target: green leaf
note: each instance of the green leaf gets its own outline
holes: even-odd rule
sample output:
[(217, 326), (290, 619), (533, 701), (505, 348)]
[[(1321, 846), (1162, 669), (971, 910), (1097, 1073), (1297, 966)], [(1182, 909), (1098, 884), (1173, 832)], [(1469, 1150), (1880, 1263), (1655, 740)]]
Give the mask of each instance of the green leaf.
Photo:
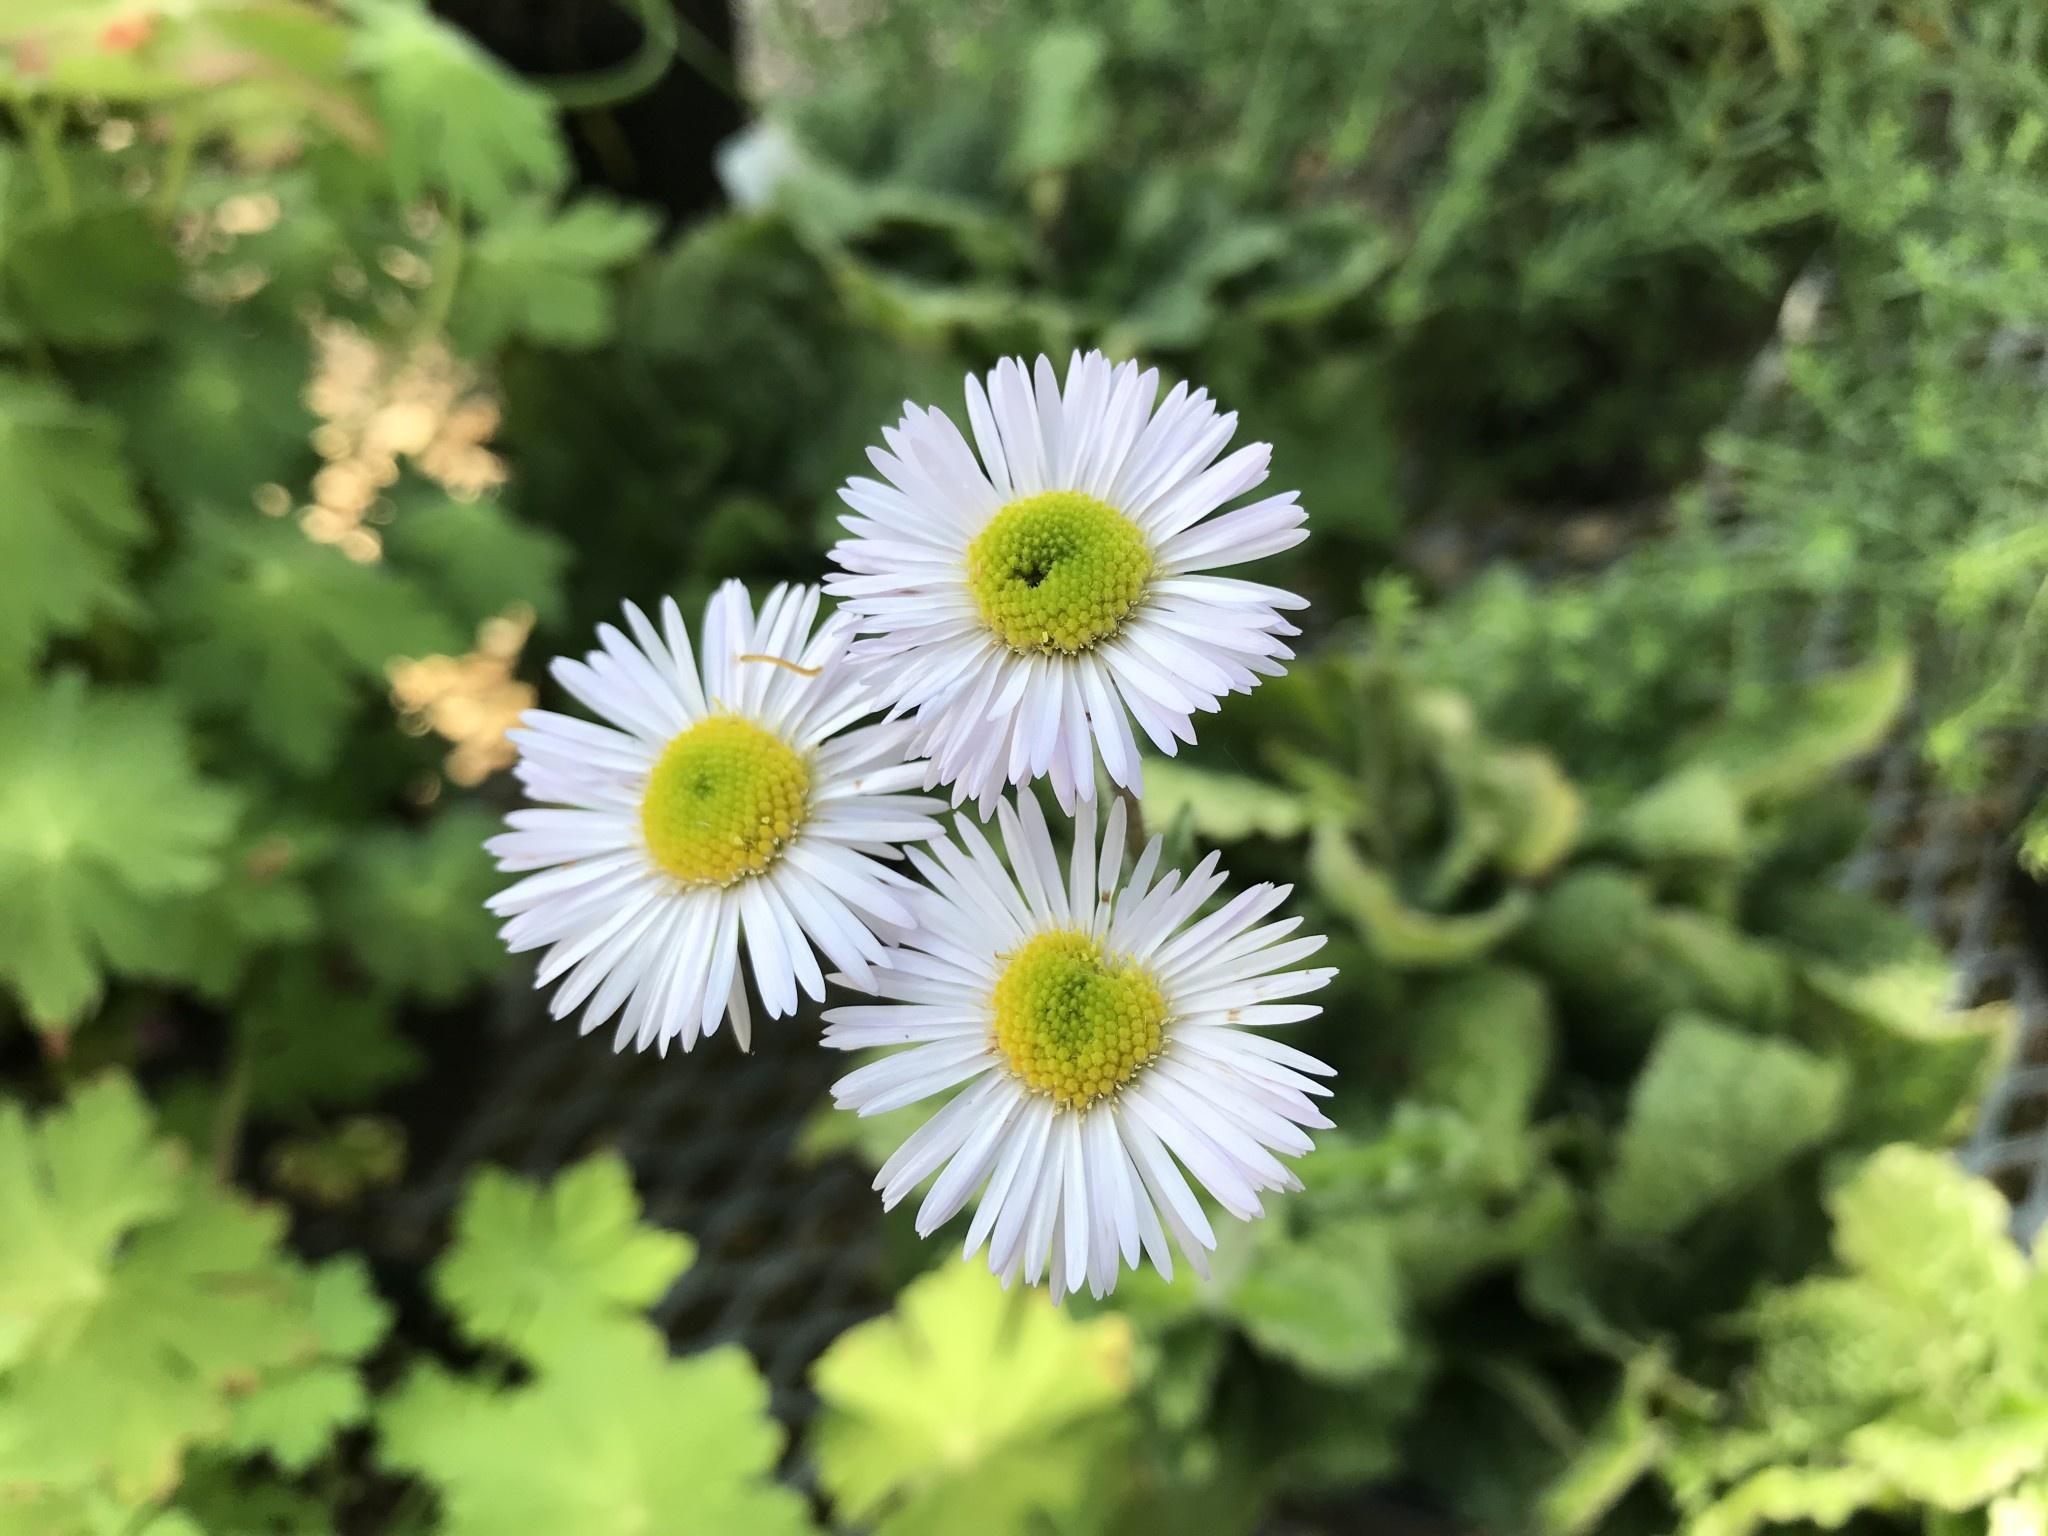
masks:
[(545, 1189), (495, 1169), (483, 1169), (473, 1181), (457, 1218), (455, 1243), (435, 1271), (435, 1289), (472, 1338), (503, 1345), (549, 1369), (581, 1348), (587, 1338), (641, 1311), (661, 1297), (691, 1262), (694, 1247), (687, 1238), (641, 1225), (639, 1204), (626, 1165), (614, 1154), (590, 1158), (568, 1170)]
[[(0, 1376), (0, 1492), (102, 1488), (129, 1502), (160, 1499), (176, 1485), (183, 1454), (194, 1445), (221, 1443), (233, 1433), (235, 1399), (318, 1358), (322, 1345), (305, 1272), (277, 1252), (284, 1220), (188, 1171), (148, 1136), (146, 1115), (132, 1087), (117, 1077), (92, 1086), (32, 1131), (17, 1106), (0, 1104), (0, 1145), (6, 1146), (4, 1203), (9, 1219), (6, 1337), (13, 1352)], [(21, 1249), (11, 1240), (16, 1229), (36, 1234), (33, 1244)], [(28, 1285), (20, 1283), (17, 1250), (31, 1266)]]
[(1571, 869), (1543, 895), (1532, 920), (1518, 937), (1516, 949), (1557, 993), (1561, 1004), (1576, 1016), (1575, 1025), (1591, 1037), (1606, 1037), (1638, 1047), (1667, 1017), (1688, 1004), (1691, 992), (1654, 951), (1657, 910), (1641, 878), (1608, 866), (1593, 864)]
[(130, 1501), (113, 1497), (99, 1490), (58, 1492), (38, 1491), (10, 1494), (0, 1506), (0, 1536), (218, 1536), (218, 1528), (202, 1528), (182, 1508), (156, 1512), (138, 1508)]
[(1307, 808), (1301, 795), (1243, 776), (1202, 769), (1167, 759), (1147, 758), (1143, 766), (1146, 812), (1156, 826), (1170, 826), (1185, 809), (1197, 834), (1215, 842), (1233, 842), (1255, 835), (1284, 840), (1299, 835), (1307, 826)]
[(1480, 1127), (1514, 1131), (1525, 1125), (1548, 1076), (1555, 1049), (1556, 1028), (1548, 995), (1538, 981), (1523, 970), (1488, 965), (1455, 975), (1423, 992), (1416, 1007), (1410, 1093), (1414, 1099), (1455, 1108)]
[(1572, 869), (1543, 896), (1534, 919), (1517, 938), (1517, 954), (1544, 976), (1574, 1019), (1574, 1030), (1633, 1058), (1671, 1015), (1689, 1010), (1709, 1012), (1767, 1029), (1782, 1027), (1794, 1010), (1798, 977), (1786, 956), (1710, 915), (1687, 908), (1656, 906), (1642, 878), (1604, 865), (1585, 865)]
[(1115, 1314), (1080, 1323), (1035, 1288), (1017, 1287), (1006, 1294), (985, 1270), (967, 1263), (949, 1263), (911, 1283), (899, 1296), (895, 1313), (843, 1333), (817, 1362), (812, 1377), (824, 1407), (812, 1435), (819, 1476), (841, 1521), (870, 1525), (878, 1536), (947, 1536), (968, 1530), (998, 1536), (1076, 1525), (1088, 1509), (1110, 1514), (1110, 1469), (1123, 1433), (1122, 1409), (1130, 1383), (1132, 1337), (1127, 1322)]
[(1787, 1024), (1794, 1010), (1797, 977), (1790, 962), (1772, 946), (1754, 941), (1716, 917), (1685, 908), (1662, 908), (1655, 914), (1648, 937), (1650, 953), (1687, 990), (1691, 1007), (1771, 1032)]
[(1081, 24), (1049, 25), (1037, 34), (1022, 62), (1022, 100), (1010, 147), (1011, 169), (1024, 177), (1065, 170), (1083, 161), (1095, 150), (1112, 121), (1102, 75), (1108, 52), (1107, 41), (1095, 27)]
[(309, 1321), (318, 1345), (319, 1357), (267, 1379), (236, 1403), (234, 1424), (225, 1444), (242, 1452), (264, 1452), (287, 1471), (301, 1472), (326, 1453), (338, 1432), (365, 1420), (370, 1401), (354, 1365), (381, 1342), (390, 1326), (392, 1311), (374, 1292), (364, 1260), (350, 1254), (323, 1265), (306, 1278), (303, 1291)]
[(420, 832), (381, 827), (356, 840), (337, 864), (331, 904), (338, 930), (367, 970), (381, 983), (436, 1001), (454, 1001), (501, 967), (504, 956), (496, 935), (497, 923), (483, 903), (501, 885), (482, 843), (500, 829), (497, 820), (474, 806), (459, 805), (440, 814)]
[(466, 354), (486, 357), (514, 338), (557, 349), (591, 348), (610, 338), (618, 319), (612, 272), (644, 252), (657, 233), (657, 221), (649, 211), (591, 196), (554, 213), (540, 200), (525, 200), (482, 230), (466, 259), (456, 304), (450, 319), (450, 333)]
[(184, 271), (164, 234), (138, 202), (106, 202), (62, 218), (41, 214), (13, 219), (0, 243), (0, 282), (8, 302), (33, 333), (64, 347), (122, 347), (145, 340), (158, 329), (179, 290)]
[(178, 955), (170, 968), (210, 999), (224, 1001), (243, 989), (250, 966), (262, 953), (302, 942), (318, 932), (320, 918), (303, 873), (326, 855), (331, 840), (327, 830), (304, 824), (262, 826), (246, 821), (222, 854), (220, 877), (201, 892), (162, 909), (157, 921), (162, 938)]
[(125, 553), (144, 538), (147, 527), (122, 459), (111, 419), (78, 406), (51, 384), (0, 371), (0, 506), (8, 509), (0, 521), (0, 680), (24, 670), (48, 635), (77, 633), (98, 613), (127, 611), (131, 603), (119, 566)]
[(1882, 1478), (1862, 1467), (1805, 1468), (1775, 1466), (1753, 1476), (1693, 1518), (1687, 1536), (1746, 1536), (1761, 1526), (1809, 1523), (1825, 1529), (1839, 1529), (1854, 1513), (1877, 1502), (1885, 1490)]
[(0, 699), (0, 979), (13, 988), (30, 1020), (46, 1030), (70, 1027), (92, 1008), (101, 991), (103, 969), (152, 973), (174, 970), (184, 956), (161, 920), (162, 904), (204, 891), (219, 877), (218, 853), (235, 818), (233, 797), (196, 776), (184, 732), (163, 699), (89, 691), (80, 679), (66, 673), (41, 690)]
[(1847, 1437), (1842, 1448), (1850, 1459), (1879, 1471), (1898, 1494), (1936, 1509), (1961, 1512), (1979, 1508), (2048, 1461), (2048, 1403), (2017, 1409), (2007, 1421), (1959, 1433), (1885, 1420), (1860, 1427)]
[(313, 1270), (307, 1294), (311, 1323), (324, 1356), (351, 1361), (360, 1360), (381, 1342), (391, 1323), (391, 1309), (374, 1291), (366, 1261), (353, 1253), (330, 1261)]
[(767, 1411), (767, 1389), (746, 1356), (732, 1345), (671, 1361), (651, 1328), (614, 1324), (548, 1365), (529, 1387), (489, 1392), (428, 1367), (415, 1373), (382, 1411), (380, 1455), (388, 1465), (420, 1475), (439, 1494), (442, 1536), (561, 1536), (642, 1530), (667, 1536), (805, 1536), (814, 1530), (801, 1495), (772, 1481), (783, 1435)]
[(1389, 1219), (1404, 1289), (1417, 1308), (1427, 1308), (1454, 1295), (1473, 1280), (1544, 1250), (1575, 1226), (1578, 1213), (1573, 1190), (1564, 1177), (1535, 1164), (1543, 1148), (1522, 1137), (1485, 1144), (1489, 1156), (1478, 1166), (1492, 1178), (1445, 1185), (1441, 1190), (1417, 1191), (1417, 1197)]
[(264, 1383), (236, 1403), (233, 1425), (224, 1443), (244, 1453), (266, 1453), (287, 1471), (303, 1471), (324, 1454), (338, 1431), (362, 1421), (368, 1410), (368, 1398), (358, 1372), (341, 1365), (317, 1363)]
[(317, 422), (302, 401), (313, 358), (305, 329), (262, 322), (247, 313), (180, 312), (158, 348), (93, 375), (92, 398), (121, 414), (137, 473), (173, 505), (247, 508), (258, 484), (295, 484), (312, 457), (308, 437)]
[(1631, 851), (1650, 863), (1674, 860), (1729, 861), (1739, 857), (1745, 844), (1745, 809), (1742, 796), (1726, 773), (1715, 767), (1691, 764), (1653, 786), (1623, 810), (1617, 831)]
[(1375, 953), (1389, 965), (1402, 969), (1443, 969), (1471, 963), (1489, 952), (1520, 927), (1531, 909), (1531, 898), (1520, 888), (1508, 890), (1493, 907), (1481, 912), (1443, 916), (1407, 905), (1388, 873), (1363, 859), (1345, 833), (1327, 824), (1315, 829), (1308, 866), (1321, 894), (1354, 922)]
[[(189, 75), (181, 94), (184, 111), (199, 111), (220, 124), (249, 159), (264, 164), (303, 144), (311, 127), (324, 129), (359, 153), (375, 149), (376, 134), (357, 82), (348, 76), (351, 30), (337, 14), (281, 0), (210, 0), (202, 13), (210, 35), (185, 60)], [(237, 78), (219, 83), (205, 71), (222, 69), (223, 55), (236, 55)]]
[(1083, 25), (1052, 25), (1035, 36), (1022, 62), (1022, 100), (1010, 146), (1010, 168), (1024, 177), (1073, 167), (1092, 153), (1110, 126), (1110, 107), (1102, 79), (1102, 68), (1108, 59), (1108, 42), (1097, 29)]
[(1224, 1306), (1256, 1345), (1314, 1378), (1337, 1383), (1365, 1380), (1399, 1362), (1408, 1349), (1401, 1281), (1384, 1223), (1370, 1217), (1322, 1223), (1304, 1238), (1273, 1237), (1259, 1243), (1249, 1266), (1228, 1291)]
[(1727, 1441), (1726, 1475), (1745, 1478), (1709, 1511), (1717, 1528), (1746, 1531), (1808, 1485), (1843, 1490), (1861, 1507), (1914, 1503), (1958, 1511), (1979, 1507), (2037, 1471), (2048, 1456), (2048, 1356), (2042, 1348), (2042, 1277), (2006, 1235), (2010, 1212), (1996, 1190), (1939, 1153), (1897, 1144), (1869, 1157), (1831, 1196), (1836, 1269), (1764, 1296), (1753, 1310), (1756, 1357), (1743, 1379), (1743, 1418)]
[(1939, 973), (1946, 981), (1947, 969), (1942, 950), (1929, 932), (1905, 912), (1817, 878), (1771, 880), (1745, 902), (1745, 925), (1783, 946), (1791, 954), (1849, 979), (1895, 968), (1902, 972)]
[(200, 709), (241, 721), (254, 738), (295, 769), (311, 771), (326, 767), (340, 747), (345, 727), (374, 684), (381, 692), (386, 662), (395, 657), (460, 651), (462, 637), (434, 610), (418, 587), (384, 567), (355, 563), (334, 547), (314, 544), (290, 524), (251, 512), (237, 518), (197, 517), (189, 527), (191, 546), (157, 592), (170, 647), (165, 666), (173, 684)]
[(1501, 825), (1499, 846), (1495, 856), (1502, 870), (1521, 879), (1535, 879), (1547, 874), (1563, 862), (1577, 843), (1585, 817), (1583, 797), (1549, 754), (1530, 750), (1495, 750), (1483, 763), (1478, 786), (1486, 794)]
[(1713, 1206), (1761, 1182), (1801, 1152), (1827, 1139), (1841, 1114), (1845, 1075), (1837, 1065), (1782, 1043), (1741, 1034), (1706, 1019), (1687, 1016), (1674, 1020), (1661, 1035), (1633, 1090), (1611, 1171), (1599, 1197), (1607, 1229), (1624, 1239), (1641, 1240), (1673, 1234)]
[(1691, 767), (1718, 769), (1745, 800), (1781, 801), (1818, 786), (1848, 762), (1882, 745), (1905, 705), (1912, 687), (1912, 661), (1902, 653), (1893, 653), (1855, 669), (1833, 674), (1791, 691), (1761, 715), (1728, 721), (1690, 744), (1683, 757)]
[[(141, 10), (117, 3), (92, 4), (81, 0), (11, 0), (5, 22), (30, 29), (45, 72), (41, 87), (65, 98), (151, 106), (204, 136), (223, 130), (249, 159), (270, 162), (302, 147), (316, 123), (365, 146), (372, 132), (341, 74), (348, 34), (336, 18), (292, 0), (197, 0), (169, 9)], [(148, 23), (148, 35), (129, 47), (107, 46), (108, 25)]]
[(435, 188), (488, 219), (505, 214), (525, 192), (555, 190), (567, 176), (568, 162), (549, 99), (414, 0), (349, 0), (348, 10), (360, 21), (355, 57), (370, 73), (373, 92), (388, 136), (388, 171), (399, 200), (408, 202)]
[(1833, 1249), (1840, 1264), (1898, 1297), (1945, 1312), (1961, 1311), (1984, 1323), (2011, 1315), (2016, 1295), (2025, 1282), (2029, 1266), (2008, 1237), (2009, 1207), (1992, 1184), (1963, 1172), (1947, 1155), (1930, 1150), (1895, 1144), (1874, 1154), (1828, 1201), (1835, 1226)]
[(529, 606), (542, 624), (560, 619), (565, 605), (560, 582), (571, 558), (567, 544), (557, 536), (513, 517), (495, 500), (484, 498), (468, 502), (444, 500), (427, 506), (405, 506), (385, 533), (385, 548), (392, 561), (414, 575), (445, 611), (460, 623), (472, 627), (520, 602)]
[(19, 1104), (0, 1101), (0, 1227), (9, 1237), (0, 1251), (0, 1371), (15, 1365), (46, 1337), (74, 1334), (97, 1300), (99, 1287), (120, 1243), (133, 1227), (168, 1214), (176, 1204), (180, 1183), (180, 1161), (169, 1146), (152, 1142), (149, 1111), (127, 1080), (111, 1076), (91, 1086), (33, 1127)]
[(235, 1018), (247, 1059), (250, 1107), (260, 1112), (298, 1118), (313, 1110), (365, 1103), (387, 1088), (415, 1077), (424, 1062), (418, 1047), (398, 1030), (391, 1000), (352, 995), (310, 954), (297, 954), (284, 961), (240, 998)]
[(1840, 1059), (1852, 1070), (1854, 1087), (1846, 1106), (1845, 1125), (1864, 1146), (1895, 1140), (1937, 1141), (1964, 1134), (1982, 1096), (2008, 1054), (2016, 1020), (2010, 1004), (1992, 1004), (1968, 1011), (1948, 1007), (1952, 978), (1948, 966), (1936, 957), (1907, 961), (1858, 974), (1823, 965), (1805, 966), (1802, 977), (1806, 990), (1799, 1021), (1807, 1043)]

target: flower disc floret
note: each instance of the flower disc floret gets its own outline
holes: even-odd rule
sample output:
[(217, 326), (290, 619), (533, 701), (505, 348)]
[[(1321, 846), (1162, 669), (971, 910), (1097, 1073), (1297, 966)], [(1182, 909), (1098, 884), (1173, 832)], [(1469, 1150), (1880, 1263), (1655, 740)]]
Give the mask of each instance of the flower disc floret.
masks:
[(725, 885), (765, 870), (802, 825), (807, 813), (812, 771), (806, 758), (768, 730), (738, 717), (717, 715), (699, 721), (673, 738), (650, 773), (641, 806), (641, 825), (654, 862), (686, 885)]
[(1056, 929), (1034, 937), (1009, 956), (993, 991), (994, 1041), (1015, 1075), (1034, 1092), (1051, 1096), (1062, 1108), (1081, 1109), (1118, 1090), (1160, 1054), (1168, 1011), (1164, 994), (1150, 973), (1130, 958), (1110, 955), (1088, 934)]
[(1154, 561), (1143, 534), (1129, 518), (1106, 502), (1078, 491), (1050, 491), (1022, 498), (1003, 507), (967, 548), (968, 584), (983, 620), (1004, 643), (1019, 654), (1078, 654), (1117, 634), (1144, 594)]

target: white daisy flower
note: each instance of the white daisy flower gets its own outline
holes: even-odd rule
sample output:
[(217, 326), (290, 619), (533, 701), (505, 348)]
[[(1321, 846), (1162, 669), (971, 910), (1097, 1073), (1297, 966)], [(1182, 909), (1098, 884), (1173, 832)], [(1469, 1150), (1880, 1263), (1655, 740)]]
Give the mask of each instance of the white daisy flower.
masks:
[(1132, 719), (1165, 755), (1194, 740), (1192, 715), (1283, 670), (1294, 628), (1278, 611), (1306, 607), (1306, 599), (1277, 588), (1204, 573), (1290, 549), (1307, 535), (1295, 492), (1282, 492), (1213, 518), (1211, 513), (1266, 479), (1271, 445), (1255, 442), (1216, 462), (1237, 424), (1202, 392), (1178, 383), (1157, 406), (1158, 372), (1075, 353), (1062, 392), (1048, 358), (1038, 358), (1034, 378), (1019, 359), (1004, 359), (987, 378), (965, 380), (974, 449), (942, 411), (912, 406), (870, 459), (888, 483), (855, 477), (840, 493), (854, 512), (831, 556), (842, 570), (825, 581), (864, 634), (854, 653), (879, 671), (877, 690), (895, 713), (915, 711), (914, 753), (931, 759), (924, 785), (952, 784), (954, 805), (973, 797), (986, 816), (1003, 787), (1048, 775), (1063, 808), (1094, 796), (1097, 753), (1114, 783), (1143, 792)]
[(1155, 836), (1124, 880), (1125, 802), (1110, 808), (1098, 850), (1093, 802), (1081, 806), (1071, 864), (1063, 877), (1038, 800), (1028, 792), (998, 807), (1009, 867), (968, 817), (956, 818), (964, 851), (946, 839), (909, 855), (934, 889), (917, 893), (918, 931), (875, 976), (886, 1003), (828, 1009), (825, 1044), (847, 1050), (909, 1045), (854, 1071), (834, 1086), (837, 1104), (868, 1116), (967, 1085), (890, 1156), (875, 1179), (886, 1209), (936, 1173), (916, 1220), (927, 1236), (981, 1190), (963, 1256), (987, 1244), (990, 1268), (1005, 1281), (1048, 1277), (1055, 1300), (1084, 1282), (1099, 1297), (1144, 1253), (1170, 1279), (1168, 1231), (1200, 1274), (1215, 1234), (1181, 1168), (1235, 1217), (1261, 1216), (1260, 1191), (1299, 1188), (1295, 1174), (1275, 1157), (1311, 1151), (1305, 1128), (1331, 1125), (1311, 1101), (1332, 1068), (1262, 1032), (1317, 1015), (1320, 1006), (1286, 1001), (1323, 988), (1335, 970), (1292, 968), (1324, 945), (1323, 937), (1290, 938), (1299, 918), (1265, 922), (1291, 888), (1257, 885), (1198, 921), (1194, 915), (1225, 882), (1213, 853), (1190, 874), (1155, 877), (1162, 842)]
[(540, 870), (488, 901), (513, 952), (547, 946), (536, 985), (562, 980), (549, 1005), (557, 1019), (581, 1007), (583, 1033), (619, 1014), (614, 1047), (680, 1044), (685, 1052), (729, 1014), (741, 1048), (750, 1046), (751, 1018), (737, 959), (743, 940), (758, 993), (771, 1018), (794, 1012), (799, 990), (822, 1000), (824, 980), (813, 945), (854, 985), (872, 990), (871, 968), (886, 952), (875, 927), (909, 924), (912, 880), (876, 861), (899, 856), (898, 843), (941, 836), (931, 800), (898, 792), (916, 786), (923, 766), (904, 762), (905, 726), (846, 728), (877, 705), (846, 673), (846, 633), (837, 618), (812, 634), (821, 598), (817, 587), (775, 587), (756, 618), (744, 585), (734, 580), (718, 589), (704, 615), (701, 670), (675, 602), (664, 600), (660, 634), (634, 604), (623, 609), (632, 637), (601, 624), (599, 651), (553, 662), (553, 676), (607, 726), (536, 709), (524, 714), (515, 772), (539, 807), (511, 812), (508, 831), (486, 844), (504, 871)]

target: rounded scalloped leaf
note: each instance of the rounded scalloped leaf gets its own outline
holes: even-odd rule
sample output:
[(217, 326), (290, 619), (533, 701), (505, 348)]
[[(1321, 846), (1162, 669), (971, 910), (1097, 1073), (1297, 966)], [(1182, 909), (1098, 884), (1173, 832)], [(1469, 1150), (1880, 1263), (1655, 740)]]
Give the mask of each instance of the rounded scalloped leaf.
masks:
[(574, 1353), (590, 1335), (616, 1327), (659, 1299), (693, 1260), (694, 1246), (687, 1237), (640, 1224), (640, 1205), (625, 1163), (613, 1153), (579, 1162), (545, 1187), (489, 1167), (478, 1172), (457, 1216), (455, 1242), (434, 1273), (435, 1290), (472, 1338), (504, 1345), (533, 1360), (546, 1362)]
[(0, 983), (12, 988), (32, 1022), (51, 1031), (72, 1026), (95, 1005), (107, 971), (156, 975), (179, 969), (184, 949), (157, 917), (158, 903), (203, 892), (221, 878), (218, 853), (237, 816), (234, 795), (197, 775), (183, 725), (162, 698), (88, 689), (76, 676), (64, 675), (43, 689), (0, 700)]
[(121, 577), (119, 558), (148, 532), (110, 417), (77, 404), (48, 383), (0, 371), (0, 557), (0, 677), (24, 670), (48, 635), (76, 632), (102, 611), (120, 611), (132, 603)]
[(1080, 1322), (1033, 1287), (1005, 1291), (986, 1269), (953, 1262), (916, 1280), (900, 1294), (895, 1312), (843, 1333), (814, 1366), (813, 1382), (825, 1406), (812, 1438), (820, 1476), (841, 1519), (870, 1524), (889, 1536), (1031, 1529), (1033, 1518), (1071, 1519), (1093, 1498), (1109, 1512), (1099, 1484), (1104, 1452), (1114, 1450), (1131, 1381), (1133, 1338), (1128, 1320), (1116, 1314)]
[(161, 1499), (177, 1486), (190, 1450), (232, 1444), (264, 1447), (301, 1466), (324, 1454), (336, 1429), (362, 1413), (361, 1387), (349, 1363), (381, 1337), (386, 1314), (355, 1270), (339, 1265), (310, 1273), (283, 1251), (284, 1215), (217, 1187), (154, 1134), (148, 1110), (128, 1079), (103, 1078), (33, 1124), (17, 1105), (0, 1104), (0, 1339), (0, 1446), (0, 1500), (103, 1493), (130, 1504)]
[(495, 60), (469, 38), (413, 0), (351, 0), (348, 7), (359, 24), (354, 57), (367, 70), (386, 133), (389, 173), (401, 200), (411, 201), (433, 187), (488, 218), (507, 212), (522, 192), (556, 190), (567, 175), (568, 159), (548, 97)]

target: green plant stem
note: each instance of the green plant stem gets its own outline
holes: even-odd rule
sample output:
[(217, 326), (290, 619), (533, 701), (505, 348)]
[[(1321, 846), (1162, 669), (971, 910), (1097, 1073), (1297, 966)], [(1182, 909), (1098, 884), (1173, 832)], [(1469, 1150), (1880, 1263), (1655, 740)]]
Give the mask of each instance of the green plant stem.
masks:
[(64, 164), (61, 147), (63, 112), (61, 105), (53, 101), (46, 104), (19, 103), (17, 111), (43, 186), (46, 201), (51, 212), (60, 219), (69, 219), (75, 210), (75, 199), (68, 169)]
[(667, 73), (671, 60), (679, 58), (718, 91), (737, 99), (740, 91), (729, 60), (689, 21), (676, 13), (672, 0), (618, 0), (621, 7), (635, 16), (644, 28), (641, 46), (632, 57), (608, 69), (536, 83), (562, 109), (581, 112), (617, 105), (635, 98), (654, 86)]
[(162, 184), (154, 201), (159, 218), (166, 220), (175, 218), (193, 164), (200, 135), (199, 120), (196, 114), (188, 113), (178, 119), (167, 150), (162, 172)]
[(436, 246), (432, 279), (423, 301), (419, 318), (418, 333), (421, 338), (437, 335), (445, 330), (458, 287), (466, 252), (466, 230), (463, 210), (459, 203), (452, 203), (445, 211), (444, 223)]
[(233, 1181), (237, 1167), (250, 1096), (252, 1074), (246, 1038), (238, 1027), (230, 1070), (215, 1112), (210, 1162), (215, 1181), (225, 1186)]

